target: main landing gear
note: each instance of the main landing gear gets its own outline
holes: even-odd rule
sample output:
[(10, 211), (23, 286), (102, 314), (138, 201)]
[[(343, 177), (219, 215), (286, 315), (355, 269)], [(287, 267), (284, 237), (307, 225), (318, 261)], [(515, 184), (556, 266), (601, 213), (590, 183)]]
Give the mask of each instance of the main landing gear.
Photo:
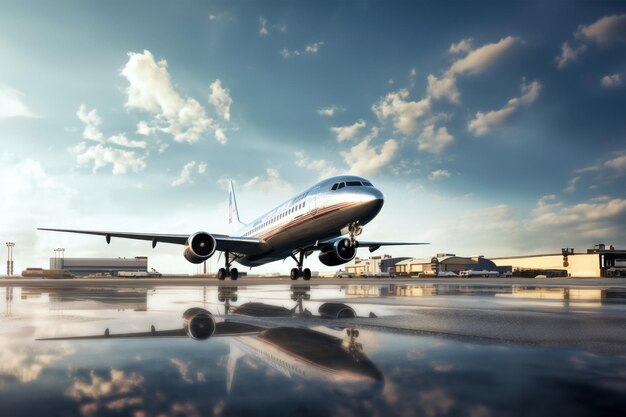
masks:
[(225, 268), (220, 268), (217, 273), (218, 280), (225, 280), (227, 276), (232, 280), (238, 280), (238, 268), (230, 268), (231, 264), (229, 257), (229, 252), (225, 252)]
[(299, 258), (297, 259), (292, 253), (291, 257), (295, 260), (297, 264), (297, 268), (291, 269), (290, 275), (290, 279), (295, 281), (300, 277), (307, 281), (311, 279), (311, 272), (309, 268), (302, 269), (305, 253), (302, 249), (299, 253)]

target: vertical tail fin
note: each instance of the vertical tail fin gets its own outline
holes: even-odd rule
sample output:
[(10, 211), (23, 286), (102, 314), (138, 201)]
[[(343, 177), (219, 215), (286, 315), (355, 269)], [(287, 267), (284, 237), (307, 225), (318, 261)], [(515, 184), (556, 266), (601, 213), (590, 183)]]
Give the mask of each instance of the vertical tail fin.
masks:
[(228, 209), (229, 211), (228, 216), (228, 220), (231, 234), (245, 225), (240, 221), (238, 211), (234, 189), (232, 180), (229, 180), (229, 186)]

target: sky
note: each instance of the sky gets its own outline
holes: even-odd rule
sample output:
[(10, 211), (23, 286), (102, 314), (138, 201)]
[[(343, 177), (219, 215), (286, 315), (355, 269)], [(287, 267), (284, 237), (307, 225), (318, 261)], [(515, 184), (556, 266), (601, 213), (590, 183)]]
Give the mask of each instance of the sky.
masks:
[[(626, 6), (625, 2), (528, 1), (504, 2), (322, 1), (318, 2), (240, 1), (3, 2), (0, 20), (0, 240), (14, 242), (15, 271), (31, 266), (47, 266), (55, 248), (64, 247), (66, 257), (96, 256), (111, 257), (149, 256), (149, 265), (163, 272), (197, 272), (197, 267), (184, 261), (181, 246), (115, 240), (108, 247), (102, 238), (36, 231), (36, 227), (46, 227), (166, 233), (227, 232), (226, 179), (235, 180), (241, 220), (245, 222), (325, 177), (340, 174), (363, 175), (385, 194), (385, 205), (377, 218), (364, 228), (363, 239), (429, 241), (429, 246), (378, 250), (396, 256), (428, 257), (440, 252), (493, 257), (556, 252), (567, 246), (582, 252), (600, 242), (626, 248)], [(289, 271), (292, 259), (258, 268), (258, 272)], [(314, 270), (328, 270), (313, 256), (306, 263)], [(217, 254), (209, 265), (215, 272)]]

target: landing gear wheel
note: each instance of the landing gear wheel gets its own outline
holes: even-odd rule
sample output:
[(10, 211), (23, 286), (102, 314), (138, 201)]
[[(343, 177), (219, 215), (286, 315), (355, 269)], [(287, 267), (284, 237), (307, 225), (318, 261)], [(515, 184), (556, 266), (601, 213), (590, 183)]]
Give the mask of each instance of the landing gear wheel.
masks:
[(297, 268), (293, 268), (290, 273), (290, 279), (294, 281), (297, 280), (300, 274), (300, 272)]
[(224, 268), (220, 268), (217, 273), (217, 278), (222, 281), (225, 280), (225, 279), (228, 274), (226, 269)]
[(303, 271), (303, 279), (307, 281), (311, 279), (311, 272), (309, 268), (305, 268)]
[(231, 280), (237, 280), (238, 278), (238, 269), (236, 268), (232, 268), (230, 271), (230, 276)]

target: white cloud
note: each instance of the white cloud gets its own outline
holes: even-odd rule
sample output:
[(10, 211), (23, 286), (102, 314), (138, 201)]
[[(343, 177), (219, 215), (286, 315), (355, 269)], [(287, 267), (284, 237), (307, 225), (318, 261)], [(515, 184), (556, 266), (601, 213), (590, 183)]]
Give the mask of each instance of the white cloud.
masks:
[(198, 164), (198, 172), (199, 174), (203, 174), (206, 173), (208, 165), (207, 163), (203, 162), (202, 162)]
[(289, 50), (287, 48), (283, 48), (280, 52), (281, 56), (285, 59), (287, 59), (290, 55), (291, 54)]
[(134, 148), (147, 149), (147, 142), (143, 141), (130, 140), (123, 134), (115, 135), (110, 137), (107, 141), (110, 143), (129, 148)]
[(620, 174), (626, 173), (626, 154), (625, 154), (612, 159), (605, 162), (605, 166), (613, 169), (619, 173)]
[(449, 49), (449, 53), (453, 54), (466, 53), (472, 50), (472, 40), (471, 38), (467, 38), (462, 40), (455, 44), (451, 44), (450, 48)]
[[(128, 53), (129, 59), (121, 73), (128, 81), (126, 107), (138, 109), (154, 114), (153, 120), (149, 122), (143, 121), (138, 124), (138, 131), (144, 134), (149, 134), (159, 131), (170, 134), (177, 142), (196, 143), (206, 131), (218, 129), (216, 123), (207, 115), (205, 110), (199, 102), (192, 98), (183, 98), (173, 87), (165, 60), (155, 61), (151, 51), (145, 49), (143, 53)], [(223, 142), (216, 134), (218, 141)]]
[(191, 177), (193, 170), (196, 165), (196, 161), (192, 161), (184, 165), (178, 178), (171, 183), (171, 186), (174, 187), (180, 186), (186, 184), (190, 184), (194, 182)]
[(575, 48), (572, 48), (567, 41), (562, 44), (561, 49), (561, 54), (555, 58), (558, 68), (561, 69), (565, 68), (569, 63), (577, 60), (581, 54), (587, 50), (587, 46), (583, 44)]
[(322, 108), (317, 110), (318, 114), (323, 116), (332, 117), (339, 111), (344, 109), (334, 106), (329, 106), (331, 107)]
[(477, 74), (484, 71), (499, 60), (517, 44), (519, 43), (519, 39), (514, 37), (508, 36), (495, 43), (487, 44), (470, 52), (464, 57), (454, 62), (448, 71), (451, 74)]
[(602, 86), (609, 88), (610, 87), (616, 87), (621, 86), (623, 82), (620, 74), (610, 74), (612, 75), (607, 75), (603, 77), (602, 76), (601, 82)]
[(522, 106), (527, 106), (533, 103), (539, 96), (541, 89), (541, 84), (536, 80), (528, 84), (522, 82), (521, 88), (522, 96), (510, 99), (502, 109), (492, 111), (485, 113), (477, 112), (475, 118), (468, 123), (468, 129), (475, 136), (481, 136), (487, 134), (495, 127), (503, 123)]
[(456, 44), (451, 45), (449, 52), (457, 54), (461, 52), (468, 52), (465, 56), (454, 61), (450, 67), (445, 71), (441, 77), (431, 74), (427, 77), (428, 81), (428, 96), (436, 99), (440, 99), (444, 98), (455, 104), (460, 103), (460, 94), (456, 85), (456, 79), (457, 75), (470, 74), (470, 75), (482, 73), (501, 59), (515, 46), (520, 42), (518, 38), (509, 36), (495, 43), (487, 44), (473, 50), (471, 48), (471, 39), (465, 39)]
[(230, 122), (230, 109), (233, 102), (232, 98), (231, 98), (229, 89), (223, 88), (219, 79), (216, 79), (210, 86), (211, 90), (211, 94), (209, 96), (209, 102), (215, 107), (217, 114), (225, 120)]
[(424, 128), (423, 132), (418, 138), (418, 149), (424, 151), (434, 154), (439, 154), (447, 147), (453, 143), (454, 137), (450, 134), (448, 132), (446, 127), (440, 127), (437, 131), (432, 123)]
[(350, 173), (357, 175), (368, 176), (377, 174), (380, 170), (392, 161), (398, 148), (397, 142), (393, 139), (389, 139), (380, 147), (372, 147), (368, 140), (364, 140), (347, 151), (341, 153), (346, 163), (348, 164)]
[(268, 35), (269, 33), (269, 31), (267, 27), (267, 19), (262, 17), (259, 17), (259, 32), (258, 30), (259, 35), (264, 36)]
[(359, 130), (366, 126), (366, 122), (361, 119), (350, 126), (332, 127), (330, 130), (337, 135), (337, 141), (341, 142), (352, 139), (358, 134)]
[(87, 111), (85, 104), (81, 104), (76, 114), (79, 119), (86, 125), (83, 132), (83, 138), (91, 140), (101, 143), (105, 141), (105, 137), (100, 130), (100, 128), (102, 121), (98, 114), (96, 109), (92, 109), (91, 111)]
[(419, 101), (408, 101), (409, 93), (407, 89), (402, 89), (398, 91), (390, 93), (376, 104), (372, 105), (372, 110), (381, 122), (392, 117), (394, 127), (399, 131), (405, 134), (414, 133), (418, 126), (418, 120), (423, 119), (430, 114), (430, 98), (425, 98)]
[(296, 157), (295, 163), (298, 167), (317, 172), (320, 179), (322, 179), (333, 176), (339, 175), (343, 172), (338, 169), (330, 162), (326, 160), (310, 160), (302, 151), (298, 151), (294, 153)]
[(569, 180), (568, 185), (564, 190), (564, 192), (566, 192), (571, 193), (576, 191), (576, 186), (579, 181), (582, 178), (578, 176), (577, 177), (573, 177), (573, 178)]
[(265, 193), (277, 193), (288, 194), (293, 192), (293, 187), (282, 178), (279, 171), (274, 168), (266, 168), (266, 177), (256, 176), (243, 185), (243, 189), (249, 191), (255, 191)]
[(442, 170), (440, 169), (431, 172), (428, 177), (429, 180), (434, 181), (439, 180), (450, 177), (450, 172), (446, 170)]
[(69, 149), (71, 153), (75, 155), (78, 165), (84, 165), (93, 162), (93, 167), (92, 172), (95, 173), (101, 168), (107, 165), (112, 165), (112, 174), (117, 175), (125, 174), (130, 170), (137, 172), (144, 169), (146, 166), (145, 160), (146, 154), (138, 154), (134, 151), (130, 151), (113, 148), (99, 143), (95, 145), (88, 146), (86, 142), (82, 142), (77, 145)]
[(0, 84), (0, 119), (4, 118), (25, 117), (39, 117), (31, 111), (22, 100), (23, 94), (17, 90), (8, 86)]
[(305, 52), (310, 53), (317, 53), (324, 44), (324, 42), (317, 42), (310, 44), (305, 47)]
[(428, 84), (427, 90), (429, 95), (435, 99), (447, 98), (451, 102), (457, 104), (460, 102), (460, 94), (456, 86), (456, 79), (452, 76), (444, 76), (440, 79), (430, 73), (427, 78)]
[(606, 16), (587, 26), (581, 25), (576, 35), (580, 36), (600, 44), (607, 44), (613, 42), (626, 42), (626, 14), (619, 15)]

